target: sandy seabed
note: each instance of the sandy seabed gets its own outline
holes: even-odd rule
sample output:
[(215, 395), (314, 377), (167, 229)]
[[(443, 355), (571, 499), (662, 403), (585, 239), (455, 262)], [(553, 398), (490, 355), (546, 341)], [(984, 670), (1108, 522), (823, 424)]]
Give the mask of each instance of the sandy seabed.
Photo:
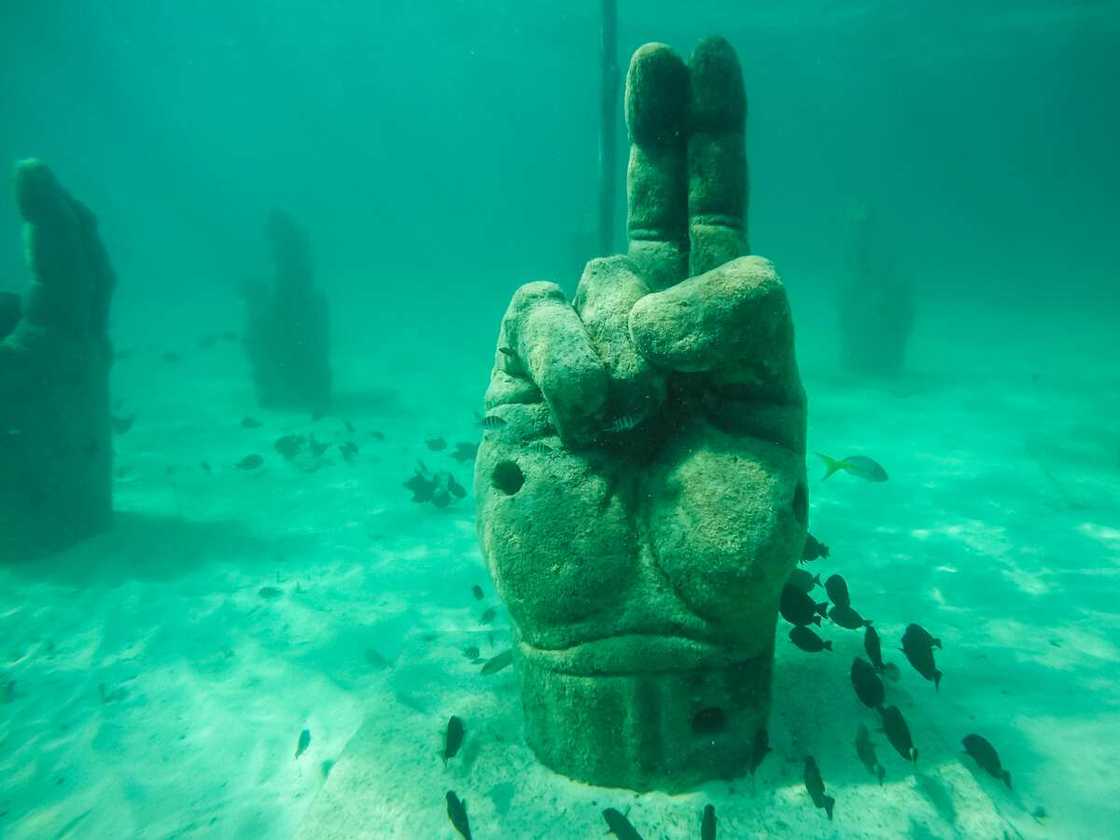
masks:
[[(0, 565), (0, 835), (9, 840), (56, 838), (452, 838), (443, 800), (447, 788), (466, 798), (476, 838), (601, 838), (603, 807), (623, 809), (646, 839), (699, 837), (700, 810), (710, 801), (720, 816), (720, 837), (1108, 837), (1120, 822), (1115, 786), (1120, 734), (1120, 381), (1109, 319), (1014, 316), (941, 314), (930, 305), (918, 327), (909, 375), (889, 384), (870, 384), (838, 373), (828, 329), (799, 335), (804, 380), (810, 397), (810, 451), (870, 454), (886, 466), (892, 480), (876, 486), (842, 474), (822, 484), (812, 462), (811, 529), (833, 552), (812, 569), (846, 576), (857, 608), (873, 620), (903, 677), (887, 689), (910, 723), (921, 757), (914, 768), (874, 734), (887, 782), (881, 787), (858, 762), (852, 744), (858, 723), (876, 723), (850, 690), (847, 665), (862, 652), (862, 634), (825, 626), (836, 650), (811, 656), (793, 647), (779, 631), (770, 755), (755, 776), (677, 796), (592, 788), (565, 780), (537, 765), (522, 743), (515, 672), (483, 678), (461, 649), (474, 644), (485, 657), (508, 646), (508, 624), (478, 555), (470, 498), (446, 511), (411, 503), (402, 486), (418, 458), (470, 484), (470, 467), (425, 447), (425, 437), (441, 434), (452, 445), (479, 436), (472, 417), (488, 374), (490, 329), (465, 335), (452, 327), (398, 335), (386, 316), (335, 353), (340, 398), (336, 414), (319, 420), (255, 409), (238, 345), (221, 341), (202, 349), (185, 316), (166, 335), (121, 327), (113, 393), (135, 426), (116, 440), (116, 528), (47, 561)], [(918, 621), (943, 639), (941, 690), (922, 680), (893, 649), (910, 621)], [(352, 464), (334, 446), (317, 469), (284, 460), (271, 446), (280, 434), (313, 432), (323, 443), (357, 442)], [(977, 731), (996, 744), (1015, 781), (1011, 792), (961, 754), (960, 738)], [(832, 823), (813, 807), (800, 780), (804, 754), (815, 755), (837, 808)], [(449, 714), (467, 722), (465, 748), (445, 767), (438, 753)], [(250, 452), (265, 456), (262, 468), (246, 472), (233, 466)], [(297, 758), (296, 743), (306, 728), (311, 746)]]

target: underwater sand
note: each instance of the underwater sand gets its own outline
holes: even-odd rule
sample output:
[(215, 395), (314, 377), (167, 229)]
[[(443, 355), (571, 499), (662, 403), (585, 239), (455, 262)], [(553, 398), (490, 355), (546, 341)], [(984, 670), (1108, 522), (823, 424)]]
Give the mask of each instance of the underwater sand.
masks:
[[(811, 461), (811, 531), (833, 549), (812, 570), (846, 575), (856, 608), (873, 620), (903, 677), (886, 688), (908, 720), (921, 755), (914, 769), (872, 731), (887, 780), (881, 788), (859, 763), (851, 746), (858, 723), (875, 724), (850, 690), (848, 664), (862, 649), (862, 634), (825, 626), (836, 652), (810, 655), (793, 648), (779, 627), (771, 753), (756, 776), (676, 796), (591, 788), (560, 778), (536, 764), (521, 742), (516, 676), (511, 669), (485, 679), (460, 651), (472, 643), (486, 656), (507, 647), (505, 612), (485, 626), (479, 616), (495, 600), (477, 549), (470, 500), (446, 511), (412, 504), (402, 486), (418, 457), (469, 484), (470, 470), (422, 443), (432, 433), (453, 443), (478, 437), (471, 418), (485, 384), (501, 302), (495, 299), (401, 335), (387, 306), (352, 308), (385, 313), (334, 330), (355, 339), (336, 348), (339, 414), (318, 420), (258, 411), (237, 344), (194, 345), (209, 329), (186, 329), (213, 301), (192, 301), (170, 324), (118, 324), (114, 395), (136, 425), (117, 440), (116, 530), (36, 564), (0, 564), (0, 685), (15, 683), (0, 699), (0, 834), (7, 840), (54, 838), (452, 838), (443, 799), (449, 787), (467, 800), (475, 837), (603, 837), (602, 807), (619, 807), (647, 839), (697, 837), (703, 804), (715, 803), (722, 837), (1107, 837), (1120, 822), (1115, 786), (1120, 726), (1120, 431), (1120, 373), (1095, 364), (1116, 337), (1106, 311), (1096, 323), (1058, 313), (1057, 322), (992, 309), (963, 321), (948, 307), (927, 306), (918, 325), (909, 376), (888, 385), (870, 385), (838, 372), (822, 313), (798, 313), (800, 355), (810, 402), (810, 451), (870, 454), (886, 466), (892, 480), (875, 486), (841, 474), (822, 484)], [(909, 621), (918, 621), (944, 640), (939, 693), (892, 651)], [(359, 443), (354, 464), (332, 449), (323, 468), (307, 473), (271, 450), (279, 434), (314, 431), (322, 441)], [(992, 740), (1015, 779), (1012, 793), (960, 754), (960, 737), (975, 730)], [(833, 823), (812, 806), (801, 782), (801, 759), (814, 754), (837, 807)], [(438, 754), (449, 714), (467, 722), (464, 750), (445, 768)], [(254, 451), (266, 458), (262, 469), (245, 473), (232, 465)], [(312, 733), (308, 751), (294, 757), (301, 730)], [(262, 421), (260, 429), (241, 428), (245, 414)], [(471, 598), (473, 583), (484, 585), (486, 602)]]

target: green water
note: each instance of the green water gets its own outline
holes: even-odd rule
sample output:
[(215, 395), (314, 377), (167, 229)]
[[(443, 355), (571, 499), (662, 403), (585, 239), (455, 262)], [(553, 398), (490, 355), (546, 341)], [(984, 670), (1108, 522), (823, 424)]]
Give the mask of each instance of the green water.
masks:
[[(95, 212), (118, 278), (111, 313), (113, 414), (136, 421), (113, 441), (114, 528), (47, 558), (0, 557), (0, 836), (14, 838), (453, 838), (445, 791), (467, 800), (474, 837), (602, 837), (604, 807), (622, 810), (645, 838), (699, 837), (703, 806), (715, 804), (721, 837), (1109, 837), (1120, 817), (1113, 793), (1119, 728), (1120, 414), (1116, 233), (1120, 225), (1120, 160), (1117, 156), (1118, 2), (845, 3), (619, 2), (618, 61), (655, 39), (687, 56), (702, 36), (724, 35), (738, 51), (747, 87), (751, 251), (773, 259), (789, 292), (808, 406), (809, 528), (831, 551), (805, 569), (842, 574), (902, 675), (886, 692), (907, 717), (921, 758), (904, 763), (851, 692), (847, 666), (863, 651), (862, 634), (823, 623), (832, 652), (798, 651), (779, 621), (768, 756), (756, 773), (677, 795), (591, 788), (549, 772), (524, 744), (516, 668), (482, 678), (478, 662), (510, 647), (510, 621), (478, 551), (470, 462), (449, 457), (458, 443), (473, 444), (503, 309), (522, 282), (551, 278), (571, 295), (597, 240), (600, 26), (597, 2), (52, 2), (0, 5), (0, 162), (38, 156)], [(265, 220), (276, 206), (291, 212), (311, 242), (315, 280), (330, 302), (334, 405), (324, 416), (260, 408), (241, 344), (244, 284), (271, 276)], [(850, 365), (845, 290), (862, 264), (904, 287), (913, 318), (899, 369), (884, 377)], [(0, 198), (0, 292), (27, 285), (18, 207)], [(445, 508), (413, 502), (404, 486), (418, 462), (453, 475), (469, 492)], [(941, 637), (939, 691), (919, 676), (896, 648), (911, 621)], [(823, 482), (818, 452), (872, 456), (891, 477), (880, 484), (842, 473)], [(976, 731), (992, 741), (1015, 782), (1011, 791), (962, 754), (961, 738)], [(625, 128), (617, 101), (616, 250), (625, 250)], [(273, 446), (285, 434), (312, 435), (330, 448), (319, 461), (287, 460)], [(837, 806), (831, 821), (810, 802), (801, 768), (811, 753)], [(852, 742), (860, 722), (869, 727), (885, 772), (884, 786), (862, 767)], [(878, 317), (857, 305), (857, 336), (880, 346), (901, 315)], [(461, 754), (443, 763), (443, 729), (453, 713), (467, 726)], [(264, 459), (255, 471), (235, 466), (251, 453)]]

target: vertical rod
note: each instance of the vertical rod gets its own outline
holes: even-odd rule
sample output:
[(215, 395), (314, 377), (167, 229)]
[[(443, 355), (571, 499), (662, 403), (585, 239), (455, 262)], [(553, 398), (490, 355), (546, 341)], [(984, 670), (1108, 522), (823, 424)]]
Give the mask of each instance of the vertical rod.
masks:
[(617, 0), (602, 0), (601, 41), (601, 87), (599, 141), (599, 255), (604, 256), (614, 252), (615, 195), (615, 178), (617, 170), (617, 133), (616, 129), (618, 117), (616, 106), (619, 83), (619, 69), (617, 59)]

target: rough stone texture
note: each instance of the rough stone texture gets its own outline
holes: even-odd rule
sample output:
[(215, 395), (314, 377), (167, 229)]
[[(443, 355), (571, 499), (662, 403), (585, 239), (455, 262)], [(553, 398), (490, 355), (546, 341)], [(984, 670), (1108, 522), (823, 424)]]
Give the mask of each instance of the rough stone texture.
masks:
[(331, 401), (331, 373), (329, 357), (329, 323), (326, 299), (314, 286), (310, 249), (305, 234), (288, 214), (275, 210), (268, 220), (267, 231), (275, 262), (275, 277), (271, 286), (257, 285), (246, 289), (246, 321), (244, 344), (251, 367), (259, 403), (264, 408), (322, 412), (328, 409)]
[(840, 284), (838, 308), (843, 355), (850, 368), (857, 373), (887, 376), (899, 373), (904, 366), (906, 350), (914, 319), (912, 289), (908, 281), (900, 274), (889, 255), (874, 215), (867, 207), (861, 207), (853, 214), (851, 222), (847, 271)]
[(21, 303), (8, 294), (0, 298), (0, 559), (19, 559), (63, 547), (109, 527), (112, 514), (109, 376), (112, 354), (107, 332), (109, 304), (115, 280), (92, 213), (63, 189), (48, 168), (37, 160), (20, 161), (15, 170), (16, 199), (23, 219), (27, 264), (33, 278)]
[(530, 284), (516, 294), (503, 320), (486, 407), (493, 418), (478, 454), (475, 480), (482, 551), (513, 620), (527, 742), (546, 765), (573, 778), (604, 785), (677, 791), (710, 778), (735, 776), (746, 768), (756, 731), (766, 725), (778, 595), (803, 546), (807, 508), (805, 477), (805, 402), (794, 355), (793, 327), (783, 286), (769, 261), (746, 256), (745, 99), (738, 62), (729, 44), (713, 38), (700, 44), (688, 67), (664, 45), (647, 45), (636, 52), (627, 78), (626, 105), (632, 144), (628, 182), (631, 245), (628, 255), (590, 262), (571, 305), (553, 284)]

